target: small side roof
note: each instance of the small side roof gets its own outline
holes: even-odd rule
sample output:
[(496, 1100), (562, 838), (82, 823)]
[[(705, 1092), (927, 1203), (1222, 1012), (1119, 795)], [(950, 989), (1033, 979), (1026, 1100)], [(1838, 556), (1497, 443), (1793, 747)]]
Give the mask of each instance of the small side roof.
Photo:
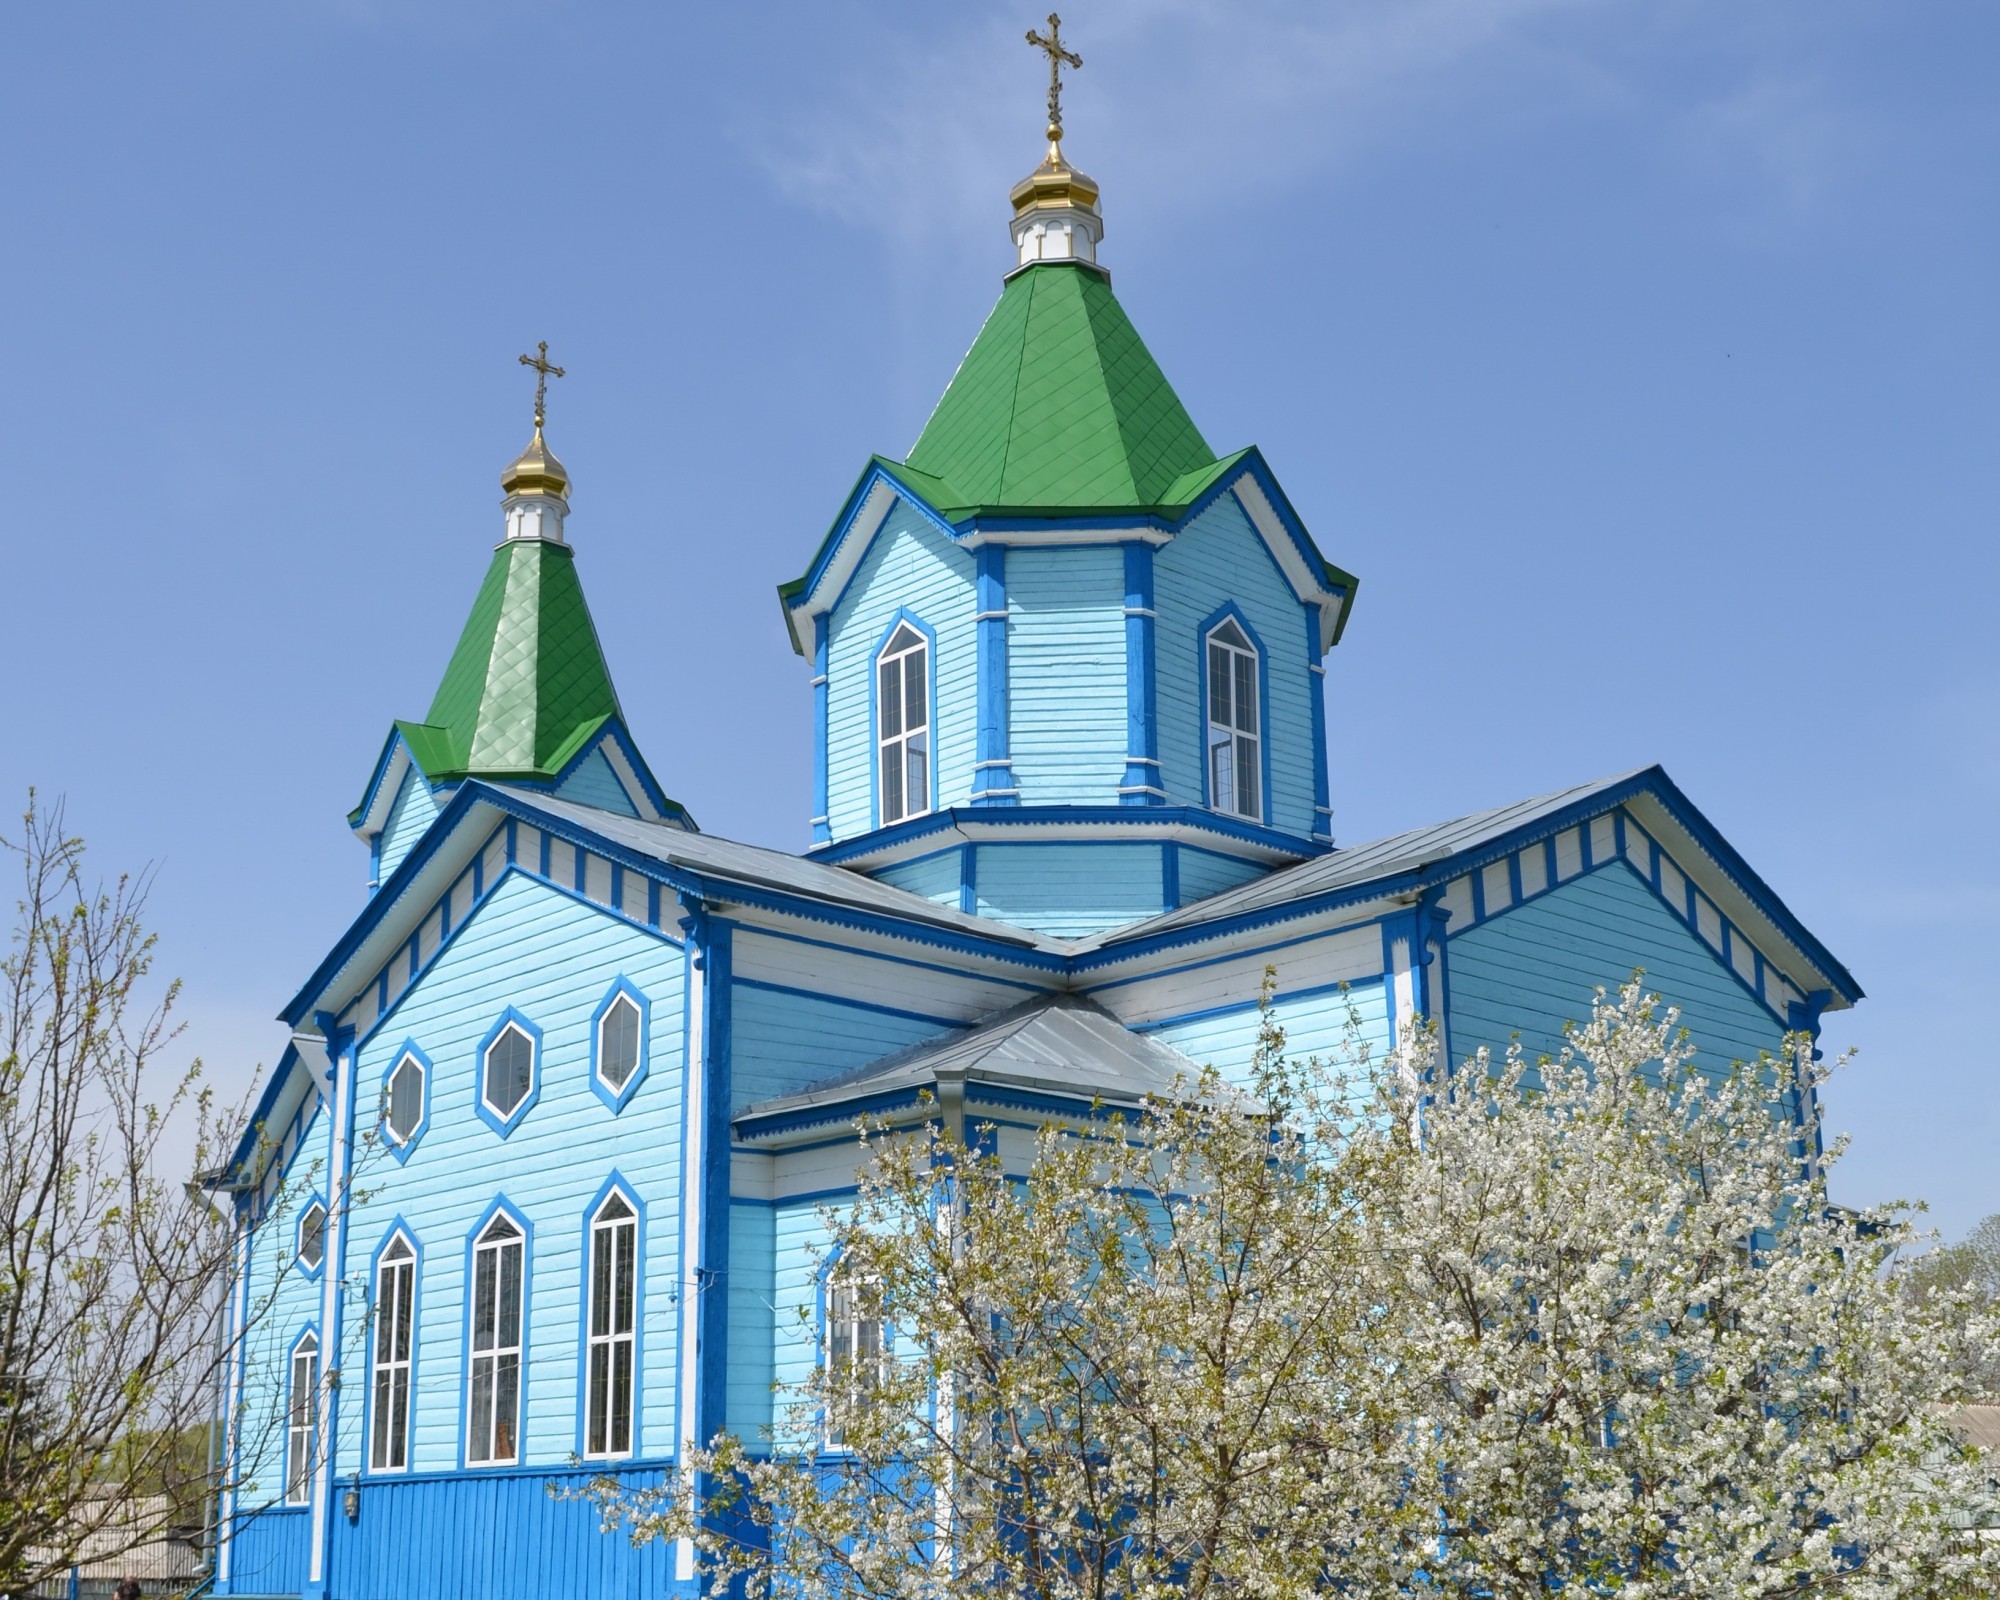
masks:
[(1076, 994), (1062, 993), (1021, 1002), (965, 1028), (943, 1033), (796, 1092), (756, 1103), (737, 1116), (738, 1126), (751, 1134), (757, 1121), (917, 1091), (951, 1079), (1088, 1103), (1097, 1099), (1134, 1106), (1153, 1096), (1172, 1096), (1200, 1077), (1200, 1066), (1175, 1049), (1125, 1028), (1103, 1006)]

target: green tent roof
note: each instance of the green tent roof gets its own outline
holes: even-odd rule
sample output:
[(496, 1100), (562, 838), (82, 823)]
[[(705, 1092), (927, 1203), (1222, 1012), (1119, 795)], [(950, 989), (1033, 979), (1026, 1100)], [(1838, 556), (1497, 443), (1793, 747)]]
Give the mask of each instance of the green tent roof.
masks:
[(540, 540), (510, 540), (497, 549), (424, 723), (399, 725), (427, 777), (554, 775), (590, 732), (621, 711), (568, 546)]
[(950, 486), (937, 508), (952, 518), (981, 509), (1050, 510), (1151, 508), (1171, 504), (1180, 485), (1218, 462), (1098, 270), (1074, 263), (1042, 263), (1012, 276), (907, 459), (908, 467)]

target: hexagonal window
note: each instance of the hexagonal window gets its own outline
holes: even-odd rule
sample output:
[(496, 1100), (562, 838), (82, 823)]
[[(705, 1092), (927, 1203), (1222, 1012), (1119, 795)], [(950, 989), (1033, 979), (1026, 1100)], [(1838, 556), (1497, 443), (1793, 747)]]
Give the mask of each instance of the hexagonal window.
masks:
[(535, 1048), (532, 1038), (517, 1024), (510, 1022), (494, 1037), (485, 1054), (483, 1077), (483, 1097), (487, 1106), (502, 1118), (510, 1117), (527, 1096), (532, 1086)]
[(298, 1260), (310, 1270), (317, 1270), (324, 1260), (326, 1236), (327, 1213), (324, 1205), (315, 1199), (306, 1209), (300, 1219), (298, 1235), (299, 1242)]
[(424, 1067), (415, 1055), (405, 1053), (388, 1080), (385, 1126), (390, 1137), (398, 1144), (407, 1144), (415, 1134), (422, 1120), (424, 1103)]
[(641, 1013), (638, 1006), (629, 995), (620, 993), (604, 1013), (599, 1026), (599, 1075), (614, 1092), (622, 1091), (638, 1067), (640, 1056)]

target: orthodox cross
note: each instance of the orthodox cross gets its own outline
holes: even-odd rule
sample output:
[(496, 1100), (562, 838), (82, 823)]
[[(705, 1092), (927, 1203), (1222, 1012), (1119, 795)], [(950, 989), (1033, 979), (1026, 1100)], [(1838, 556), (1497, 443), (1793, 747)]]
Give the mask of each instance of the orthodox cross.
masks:
[(564, 368), (547, 362), (548, 345), (546, 341), (540, 341), (537, 348), (538, 353), (534, 356), (523, 354), (518, 357), (520, 364), (534, 368), (538, 374), (535, 402), (534, 423), (537, 430), (541, 429), (544, 423), (546, 384), (548, 377), (552, 376), (560, 378), (566, 375)]
[(1072, 68), (1081, 68), (1081, 57), (1065, 49), (1061, 38), (1059, 15), (1053, 12), (1048, 16), (1049, 32), (1045, 37), (1031, 28), (1026, 35), (1027, 42), (1046, 53), (1049, 60), (1050, 82), (1048, 97), (1048, 125), (1046, 133), (1052, 145), (1058, 143), (1062, 137), (1061, 102), (1061, 70), (1065, 64)]

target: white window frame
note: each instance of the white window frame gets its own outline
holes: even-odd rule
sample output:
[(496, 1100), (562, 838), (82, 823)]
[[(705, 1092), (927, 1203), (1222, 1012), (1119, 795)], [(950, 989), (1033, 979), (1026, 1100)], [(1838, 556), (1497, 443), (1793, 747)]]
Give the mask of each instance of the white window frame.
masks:
[[(598, 1023), (597, 1044), (597, 1075), (601, 1084), (615, 1096), (621, 1096), (636, 1076), (644, 1056), (645, 1014), (635, 999), (621, 987), (606, 1007)], [(629, 1008), (633, 1021), (633, 1049), (630, 1064), (623, 1079), (615, 1082), (608, 1074), (609, 1052), (606, 1041), (609, 1024), (621, 1006)]]
[(307, 1506), (311, 1499), (317, 1437), (318, 1343), (316, 1332), (307, 1331), (293, 1347), (290, 1359), (290, 1385), (287, 1401), (286, 1464), (284, 1505)]
[(867, 1393), (887, 1378), (892, 1360), (890, 1330), (882, 1318), (861, 1315), (857, 1304), (861, 1295), (876, 1285), (876, 1280), (834, 1270), (826, 1280), (822, 1359), (829, 1376), (828, 1401), (822, 1425), (827, 1446), (838, 1448), (845, 1440), (840, 1412), (859, 1406)]
[[(297, 1260), (309, 1270), (316, 1271), (324, 1264), (327, 1241), (327, 1207), (315, 1198), (307, 1206), (299, 1219)], [(313, 1220), (316, 1212), (318, 1216), (316, 1254), (308, 1256), (308, 1239), (314, 1231)]]
[[(382, 1119), (382, 1126), (386, 1137), (398, 1147), (408, 1146), (424, 1122), (424, 1107), (428, 1089), (427, 1069), (423, 1061), (412, 1051), (406, 1051), (398, 1060), (385, 1083)], [(406, 1132), (397, 1130), (394, 1119), (395, 1085), (406, 1069), (414, 1070), (417, 1075), (416, 1115)]]
[[(632, 1455), (635, 1446), (639, 1397), (636, 1355), (638, 1292), (638, 1207), (631, 1196), (616, 1188), (601, 1203), (591, 1218), (585, 1322), (584, 1382), (585, 1400), (583, 1455), (591, 1459), (612, 1459)], [(622, 1376), (626, 1401), (621, 1435), (615, 1401)], [(621, 1270), (625, 1277), (622, 1301), (618, 1291)]]
[[(874, 662), (876, 759), (875, 776), (879, 825), (885, 826), (930, 813), (935, 752), (929, 652), (931, 642), (908, 620), (899, 622), (877, 655)], [(914, 686), (923, 696), (923, 720), (912, 724), (909, 717), (910, 689)], [(921, 773), (912, 795), (911, 762), (921, 761)]]
[[(524, 1226), (503, 1210), (490, 1220), (474, 1244), (472, 1280), (469, 1289), (469, 1355), (465, 1401), (467, 1465), (510, 1465), (520, 1460), (524, 1334), (526, 1311), (526, 1239)], [(511, 1330), (508, 1300), (511, 1293)]]
[(385, 1248), (376, 1265), (374, 1317), (371, 1338), (370, 1471), (406, 1471), (409, 1461), (413, 1357), (416, 1340), (415, 1309), (417, 1251), (407, 1235), (399, 1231)]
[[(1205, 733), (1204, 757), (1209, 808), (1245, 820), (1262, 821), (1264, 814), (1262, 680), (1261, 655), (1243, 627), (1234, 617), (1225, 617), (1208, 630), (1203, 639), (1205, 687), (1203, 714)], [(1216, 720), (1219, 709), (1225, 720)], [(1224, 670), (1218, 672), (1218, 657)]]
[[(536, 1076), (539, 1068), (537, 1041), (532, 1033), (518, 1022), (510, 1018), (495, 1034), (482, 1053), (480, 1071), (480, 1103), (496, 1118), (505, 1123), (511, 1120), (534, 1093)], [(508, 1037), (510, 1033), (518, 1035), (528, 1048), (528, 1070), (521, 1094), (511, 1107), (504, 1109), (491, 1097), (492, 1058), (494, 1053)]]

